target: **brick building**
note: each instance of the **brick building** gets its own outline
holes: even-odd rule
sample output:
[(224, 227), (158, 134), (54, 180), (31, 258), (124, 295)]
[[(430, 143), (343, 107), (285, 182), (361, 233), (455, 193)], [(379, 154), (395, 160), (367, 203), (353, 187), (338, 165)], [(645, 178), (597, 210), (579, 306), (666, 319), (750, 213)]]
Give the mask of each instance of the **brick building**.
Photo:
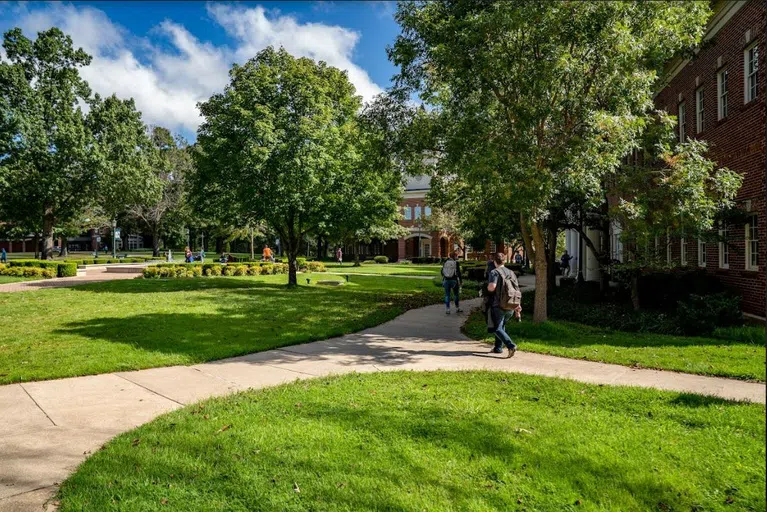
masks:
[[(678, 58), (668, 63), (665, 82), (654, 98), (656, 107), (678, 116), (677, 134), (682, 141), (691, 138), (708, 141), (709, 157), (720, 167), (726, 167), (741, 174), (744, 180), (736, 200), (745, 222), (722, 224), (718, 226), (719, 235), (728, 242), (705, 243), (695, 238), (659, 240), (665, 247), (667, 263), (704, 268), (731, 290), (741, 295), (744, 312), (764, 318), (766, 309), (765, 271), (767, 240), (767, 213), (765, 175), (767, 164), (765, 96), (766, 91), (764, 67), (767, 9), (763, 0), (718, 1), (713, 3), (714, 13), (708, 24), (703, 43), (692, 58)], [(571, 253), (582, 256), (585, 264), (580, 267), (575, 259), (573, 269), (581, 268), (586, 280), (598, 280), (599, 266), (590, 251), (583, 249), (577, 233), (567, 232), (567, 246)], [(619, 226), (614, 226), (610, 233), (613, 257), (622, 261), (622, 249)], [(589, 237), (597, 243), (601, 234), (596, 231), (589, 231)]]

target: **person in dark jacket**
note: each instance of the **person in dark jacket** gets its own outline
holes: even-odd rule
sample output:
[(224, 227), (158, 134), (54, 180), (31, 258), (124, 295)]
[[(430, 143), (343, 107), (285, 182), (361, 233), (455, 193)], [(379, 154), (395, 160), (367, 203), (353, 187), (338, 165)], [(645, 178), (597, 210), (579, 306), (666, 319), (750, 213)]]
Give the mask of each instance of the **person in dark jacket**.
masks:
[(500, 306), (503, 281), (503, 272), (513, 272), (504, 267), (505, 257), (503, 253), (496, 253), (493, 258), (493, 268), (489, 273), (484, 295), (485, 301), (483, 305), (487, 320), (488, 332), (495, 334), (495, 342), (492, 353), (502, 353), (504, 345), (508, 350), (507, 358), (511, 358), (515, 354), (517, 347), (505, 330), (505, 326), (509, 319), (513, 317), (515, 313), (520, 314), (521, 307), (516, 312), (503, 310)]

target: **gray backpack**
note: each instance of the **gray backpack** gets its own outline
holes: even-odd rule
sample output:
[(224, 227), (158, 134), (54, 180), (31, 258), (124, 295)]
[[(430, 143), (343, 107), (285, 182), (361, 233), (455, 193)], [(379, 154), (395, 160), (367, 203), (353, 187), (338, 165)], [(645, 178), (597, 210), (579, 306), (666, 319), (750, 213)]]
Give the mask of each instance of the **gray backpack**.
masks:
[(447, 259), (443, 265), (442, 270), (442, 276), (446, 279), (451, 280), (456, 279), (457, 275), (457, 262), (452, 259)]
[(521, 305), (522, 295), (516, 275), (513, 271), (505, 267), (498, 267), (498, 272), (501, 277), (502, 282), (501, 289), (498, 291), (500, 308), (504, 310), (514, 310)]

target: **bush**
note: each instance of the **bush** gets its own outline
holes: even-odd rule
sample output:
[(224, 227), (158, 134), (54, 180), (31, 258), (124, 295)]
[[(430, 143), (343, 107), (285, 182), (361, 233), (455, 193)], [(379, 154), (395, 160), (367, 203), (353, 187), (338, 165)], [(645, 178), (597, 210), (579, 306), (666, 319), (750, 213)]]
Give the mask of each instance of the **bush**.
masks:
[(274, 272), (274, 266), (277, 264), (266, 263), (261, 265), (261, 273), (264, 274), (273, 274)]
[[(13, 260), (8, 262), (10, 267), (22, 267), (46, 269), (51, 270), (57, 277), (69, 277), (77, 275), (77, 263), (66, 261), (59, 262), (55, 261), (35, 260)], [(35, 274), (35, 276), (39, 276), (43, 274)]]
[(236, 276), (242, 276), (247, 274), (247, 271), (248, 267), (243, 265), (238, 265), (233, 267), (234, 271), (233, 275)]
[(383, 255), (378, 255), (373, 258), (374, 262), (378, 264), (385, 264), (389, 262), (389, 258), (387, 256)]
[(261, 274), (261, 270), (262, 270), (260, 265), (250, 265), (247, 270), (247, 275), (252, 276), (256, 276)]
[(296, 264), (298, 269), (301, 270), (307, 268), (307, 258), (303, 257), (300, 257), (296, 258)]
[(311, 261), (307, 263), (307, 265), (308, 271), (313, 272), (325, 272), (326, 268), (323, 262), (315, 261)]
[(682, 332), (687, 335), (710, 335), (719, 327), (730, 327), (743, 324), (743, 317), (740, 307), (741, 298), (725, 292), (703, 296), (699, 295), (690, 295), (687, 300), (678, 302), (677, 315)]

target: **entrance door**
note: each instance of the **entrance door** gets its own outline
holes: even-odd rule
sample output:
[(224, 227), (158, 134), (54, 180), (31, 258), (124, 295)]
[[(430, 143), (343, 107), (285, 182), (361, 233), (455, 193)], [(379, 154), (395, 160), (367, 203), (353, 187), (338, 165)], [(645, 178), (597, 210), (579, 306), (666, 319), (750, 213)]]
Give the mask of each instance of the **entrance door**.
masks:
[(422, 239), (421, 240), (421, 256), (424, 257), (430, 257), (431, 255), (431, 244), (429, 239), (425, 238), (424, 238)]

